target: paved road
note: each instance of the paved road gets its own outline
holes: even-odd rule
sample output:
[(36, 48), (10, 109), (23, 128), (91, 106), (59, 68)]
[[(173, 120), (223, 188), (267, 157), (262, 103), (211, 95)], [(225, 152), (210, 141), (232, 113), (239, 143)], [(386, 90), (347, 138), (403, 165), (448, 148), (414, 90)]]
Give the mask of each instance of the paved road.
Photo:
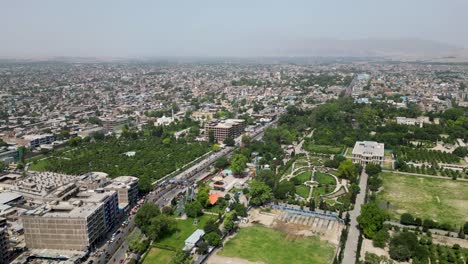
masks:
[[(176, 181), (173, 183), (167, 183), (159, 185), (156, 185), (155, 189), (143, 198), (147, 201), (155, 203), (161, 208), (168, 204), (181, 192), (185, 192), (188, 186), (195, 183), (205, 177), (208, 171), (206, 169), (218, 159), (223, 156), (229, 157), (233, 152), (236, 149), (232, 147), (226, 147), (226, 148), (209, 155), (186, 170), (174, 177)], [(133, 230), (134, 224), (134, 217), (129, 218), (129, 228), (126, 229), (125, 236), (123, 233), (118, 236), (113, 243), (106, 243), (101, 249), (104, 253), (97, 257), (90, 258), (95, 263), (102, 264), (102, 263), (117, 264), (125, 257), (125, 253), (128, 247), (124, 239), (117, 239), (121, 236), (125, 237)], [(259, 139), (263, 137), (265, 128), (275, 125), (277, 121), (277, 119), (259, 129), (253, 133), (252, 139)], [(240, 137), (235, 140), (238, 146), (240, 143), (241, 139)], [(106, 258), (106, 252), (113, 257)]]
[(357, 196), (356, 201), (354, 208), (350, 213), (350, 223), (349, 232), (346, 243), (344, 253), (343, 264), (355, 264), (357, 246), (358, 244), (359, 231), (358, 227), (357, 218), (360, 214), (361, 206), (364, 203), (367, 185), (368, 176), (363, 169), (361, 176), (359, 184), (360, 192)]

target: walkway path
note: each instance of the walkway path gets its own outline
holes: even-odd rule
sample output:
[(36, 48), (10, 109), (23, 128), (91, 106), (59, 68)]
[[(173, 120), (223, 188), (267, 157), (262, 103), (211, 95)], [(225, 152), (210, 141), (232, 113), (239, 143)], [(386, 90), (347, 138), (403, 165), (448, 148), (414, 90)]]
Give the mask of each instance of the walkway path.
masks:
[(360, 192), (357, 196), (355, 205), (353, 210), (349, 212), (350, 214), (350, 223), (349, 232), (345, 247), (343, 262), (343, 264), (355, 264), (357, 246), (358, 246), (359, 229), (358, 227), (357, 218), (360, 214), (361, 206), (364, 203), (367, 185), (368, 176), (363, 169), (361, 176), (359, 184)]

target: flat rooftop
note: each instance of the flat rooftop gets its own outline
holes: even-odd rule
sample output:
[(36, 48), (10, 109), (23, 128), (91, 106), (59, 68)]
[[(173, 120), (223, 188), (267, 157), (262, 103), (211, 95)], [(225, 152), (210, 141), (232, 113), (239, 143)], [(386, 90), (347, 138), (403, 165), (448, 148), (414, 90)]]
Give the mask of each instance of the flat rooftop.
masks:
[(366, 156), (384, 156), (384, 144), (373, 141), (357, 141), (353, 149), (352, 154), (354, 154)]

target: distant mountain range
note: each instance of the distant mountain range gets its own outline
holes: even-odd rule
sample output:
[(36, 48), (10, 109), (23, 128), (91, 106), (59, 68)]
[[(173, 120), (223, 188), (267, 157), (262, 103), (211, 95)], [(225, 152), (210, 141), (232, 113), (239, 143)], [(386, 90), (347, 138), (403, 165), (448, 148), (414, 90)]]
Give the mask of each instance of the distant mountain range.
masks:
[(426, 60), (429, 59), (439, 59), (444, 58), (448, 60), (460, 59), (468, 61), (468, 50), (461, 47), (434, 41), (415, 39), (378, 39), (374, 38), (350, 40), (326, 39), (321, 38), (319, 39), (305, 39), (301, 41), (295, 40), (282, 42), (273, 52), (285, 56), (313, 56), (336, 57), (377, 57), (391, 59)]
[(170, 62), (182, 60), (196, 62), (204, 59), (222, 61), (225, 57), (239, 62), (251, 58), (257, 60), (258, 58), (265, 59), (265, 63), (275, 58), (289, 59), (307, 58), (307, 61), (312, 61), (316, 58), (346, 58), (346, 60), (386, 60), (409, 61), (438, 62), (468, 62), (468, 49), (458, 46), (447, 44), (442, 42), (412, 38), (404, 38), (400, 39), (390, 38), (386, 39), (378, 38), (343, 40), (328, 38), (305, 38), (269, 39), (257, 38), (240, 44), (232, 43), (233, 54), (243, 54), (239, 56), (233, 55), (225, 56), (221, 55), (195, 56), (180, 56), (169, 54), (165, 56), (142, 56), (138, 58), (111, 56), (104, 57), (98, 56), (94, 57), (62, 56), (40, 56), (18, 57), (10, 56), (4, 57), (0, 56), (0, 61), (19, 61), (23, 62), (44, 61), (52, 61), (85, 63), (103, 61), (109, 62), (150, 60)]

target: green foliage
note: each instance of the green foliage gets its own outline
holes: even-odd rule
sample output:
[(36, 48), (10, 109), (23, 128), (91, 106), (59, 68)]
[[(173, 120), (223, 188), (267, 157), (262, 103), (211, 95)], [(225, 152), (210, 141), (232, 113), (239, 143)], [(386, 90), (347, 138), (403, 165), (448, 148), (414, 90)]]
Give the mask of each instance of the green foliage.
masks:
[(239, 175), (243, 173), (246, 167), (246, 164), (248, 160), (244, 155), (240, 154), (236, 154), (232, 156), (230, 160), (231, 167), (230, 167), (233, 173)]
[(361, 208), (361, 212), (357, 219), (358, 222), (365, 236), (372, 239), (379, 230), (382, 229), (384, 221), (388, 219), (388, 217), (384, 210), (380, 209), (377, 204), (372, 202), (373, 203), (364, 204)]
[(295, 192), (295, 188), (294, 184), (289, 181), (283, 181), (279, 183), (277, 187), (274, 191), (274, 197), (278, 199), (285, 199), (288, 197), (293, 196)]
[(418, 260), (422, 260), (425, 259), (426, 261), (429, 256), (426, 248), (420, 245), (417, 237), (415, 233), (409, 232), (402, 232), (393, 236), (390, 242), (389, 247), (389, 253), (391, 258), (398, 261), (408, 261), (413, 257)]
[(173, 258), (172, 257), (171, 264), (192, 264), (193, 262), (193, 261), (188, 253), (184, 251), (180, 250), (178, 250)]
[(137, 212), (135, 218), (135, 224), (146, 234), (148, 234), (148, 228), (151, 223), (151, 219), (161, 214), (159, 207), (157, 205), (148, 202), (148, 203), (143, 204), (139, 210)]
[(254, 206), (258, 206), (262, 205), (271, 199), (272, 195), (272, 191), (270, 187), (263, 182), (256, 180), (252, 181), (249, 185), (250, 187), (250, 193), (251, 197), (250, 200), (250, 204)]
[(223, 157), (218, 158), (215, 163), (215, 165), (214, 163), (215, 168), (219, 169), (228, 167), (230, 163), (229, 162), (227, 158), (223, 156)]
[(345, 160), (341, 162), (338, 168), (339, 176), (352, 181), (355, 181), (357, 175), (356, 171), (356, 167), (354, 163), (353, 164), (351, 160)]
[(193, 218), (201, 216), (203, 213), (202, 211), (203, 207), (200, 202), (201, 201), (193, 201), (193, 202), (186, 204), (185, 209), (187, 216)]
[(404, 225), (413, 225), (415, 224), (415, 220), (414, 218), (411, 214), (407, 213), (403, 213), (400, 218), (400, 223)]
[(468, 147), (458, 147), (451, 153), (455, 155), (456, 155), (461, 158), (468, 156)]
[(232, 146), (231, 147), (235, 146), (235, 140), (231, 137), (227, 137), (224, 141), (223, 143), (228, 146)]
[(370, 176), (375, 176), (379, 174), (382, 170), (381, 166), (377, 164), (372, 163), (368, 163), (365, 168), (365, 172)]
[(220, 235), (216, 232), (211, 232), (206, 234), (205, 234), (203, 238), (208, 244), (215, 247), (221, 244), (221, 239)]
[(147, 231), (148, 233), (148, 237), (155, 241), (157, 241), (165, 237), (169, 236), (177, 230), (177, 225), (176, 220), (169, 216), (164, 214), (161, 214), (155, 217), (154, 217), (150, 220), (150, 224)]
[(236, 229), (237, 228), (237, 224), (235, 222), (237, 219), (237, 215), (236, 211), (232, 211), (226, 214), (223, 222), (224, 228), (227, 232), (230, 232)]
[(385, 247), (390, 238), (390, 236), (388, 230), (385, 228), (380, 229), (382, 230), (377, 231), (372, 241), (373, 241), (373, 245), (376, 247), (383, 248)]
[[(48, 171), (60, 172), (73, 175), (82, 174), (92, 171), (102, 171), (107, 173), (112, 177), (130, 175), (140, 177), (145, 176), (152, 180), (158, 179), (172, 172), (209, 151), (209, 145), (205, 143), (190, 143), (179, 141), (175, 141), (170, 144), (162, 144), (161, 138), (150, 136), (139, 136), (137, 140), (123, 137), (118, 139), (111, 136), (99, 141), (86, 143), (82, 142), (74, 149), (65, 153), (63, 152), (57, 152), (47, 155), (48, 159), (41, 161), (42, 169)], [(130, 151), (136, 151), (136, 157), (129, 157), (123, 154)], [(34, 170), (34, 163), (32, 167)]]

